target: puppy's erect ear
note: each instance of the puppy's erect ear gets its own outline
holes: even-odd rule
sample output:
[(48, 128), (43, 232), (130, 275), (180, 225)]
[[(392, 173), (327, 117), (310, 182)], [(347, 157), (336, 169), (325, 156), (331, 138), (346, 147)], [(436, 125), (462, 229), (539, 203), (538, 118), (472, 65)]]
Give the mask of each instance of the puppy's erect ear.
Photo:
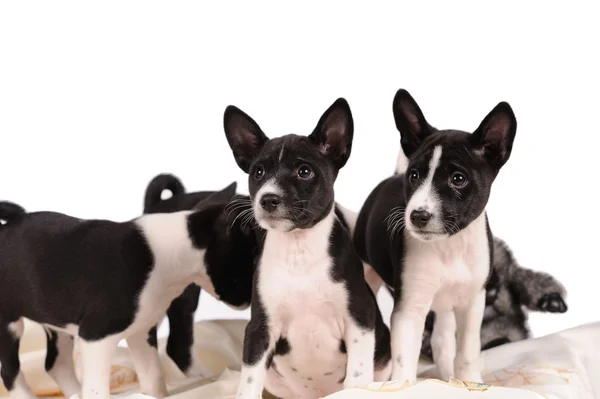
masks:
[(476, 151), (485, 157), (489, 163), (497, 169), (500, 169), (506, 162), (509, 159), (516, 134), (517, 124), (516, 118), (512, 109), (507, 102), (500, 102), (484, 119), (480, 125), (470, 138), (470, 141)]
[(396, 94), (393, 101), (393, 113), (396, 126), (401, 136), (401, 144), (404, 154), (409, 158), (420, 145), (427, 136), (435, 130), (435, 129), (428, 124), (420, 108), (408, 91), (404, 89), (399, 89)]
[(235, 195), (237, 187), (237, 182), (234, 182), (225, 188), (219, 191), (213, 193), (204, 199), (198, 202), (192, 209), (196, 211), (207, 209), (219, 205), (225, 205), (229, 203)]
[(352, 116), (348, 102), (343, 98), (339, 98), (329, 107), (321, 117), (313, 132), (308, 136), (310, 140), (318, 146), (320, 152), (331, 160), (336, 168), (340, 169), (346, 164), (351, 152), (354, 126)]
[(249, 172), (250, 166), (255, 158), (259, 153), (263, 146), (269, 139), (262, 131), (258, 124), (249, 116), (235, 106), (229, 105), (224, 112), (224, 129), (229, 145), (233, 152), (236, 161), (238, 165), (245, 173)]

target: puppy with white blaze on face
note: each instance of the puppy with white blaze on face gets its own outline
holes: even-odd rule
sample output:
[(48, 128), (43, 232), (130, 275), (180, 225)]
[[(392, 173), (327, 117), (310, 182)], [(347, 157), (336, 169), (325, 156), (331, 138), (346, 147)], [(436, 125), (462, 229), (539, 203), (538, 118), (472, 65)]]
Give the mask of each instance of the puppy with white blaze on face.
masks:
[(305, 136), (290, 134), (273, 139), (268, 139), (255, 121), (236, 107), (230, 105), (225, 111), (224, 126), (227, 139), (237, 163), (243, 171), (249, 174), (249, 192), (256, 221), (265, 231), (262, 251), (254, 277), (251, 305), (251, 318), (245, 332), (242, 372), (237, 397), (245, 399), (261, 397), (263, 389), (280, 398), (319, 398), (348, 387), (365, 385), (373, 381), (387, 380), (391, 372), (389, 331), (383, 322), (374, 296), (364, 279), (362, 262), (354, 250), (349, 230), (336, 214), (333, 188), (338, 172), (346, 163), (350, 155), (353, 135), (353, 121), (349, 106), (344, 99), (338, 99), (322, 116), (312, 134)]
[(364, 262), (369, 263), (394, 294), (394, 310), (391, 318), (392, 380), (415, 381), (425, 319), (431, 309), (436, 315), (431, 341), (434, 360), (441, 377), (445, 380), (452, 376), (466, 381), (481, 382), (480, 360), (481, 341), (480, 335), (486, 296), (485, 287), (492, 271), (493, 239), (485, 210), (493, 183), (499, 171), (509, 158), (516, 133), (516, 119), (510, 106), (504, 102), (499, 103), (484, 119), (472, 134), (456, 130), (439, 130), (429, 125), (416, 102), (406, 90), (399, 90), (394, 99), (393, 108), (396, 125), (401, 134), (401, 146), (408, 159), (407, 172), (386, 179), (373, 190), (360, 211), (354, 236), (355, 247)]

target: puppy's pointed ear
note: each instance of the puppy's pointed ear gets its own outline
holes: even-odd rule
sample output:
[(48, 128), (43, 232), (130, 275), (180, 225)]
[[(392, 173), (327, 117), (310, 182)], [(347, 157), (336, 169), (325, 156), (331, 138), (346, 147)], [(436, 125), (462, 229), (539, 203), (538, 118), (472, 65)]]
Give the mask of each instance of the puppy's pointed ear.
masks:
[(248, 174), (250, 166), (255, 158), (259, 153), (264, 144), (269, 140), (258, 125), (252, 118), (235, 106), (229, 105), (224, 112), (224, 129), (229, 145), (233, 152), (236, 161), (239, 167)]
[(320, 152), (331, 160), (334, 165), (337, 169), (341, 169), (346, 163), (351, 153), (354, 126), (352, 116), (348, 102), (343, 98), (339, 98), (329, 107), (321, 117), (313, 132), (308, 136), (310, 140), (318, 146)]
[(234, 182), (221, 190), (213, 193), (204, 199), (198, 202), (193, 208), (194, 211), (198, 211), (207, 209), (215, 206), (228, 204), (233, 198), (236, 194), (237, 182)]
[(516, 134), (517, 124), (516, 118), (510, 105), (506, 102), (500, 102), (483, 120), (480, 125), (470, 138), (470, 141), (475, 151), (483, 155), (489, 163), (497, 169), (500, 169), (509, 159)]
[(404, 154), (409, 158), (420, 145), (427, 136), (432, 133), (435, 129), (428, 124), (420, 108), (408, 91), (404, 89), (399, 89), (396, 94), (393, 101), (393, 113), (396, 126), (401, 136), (401, 144)]

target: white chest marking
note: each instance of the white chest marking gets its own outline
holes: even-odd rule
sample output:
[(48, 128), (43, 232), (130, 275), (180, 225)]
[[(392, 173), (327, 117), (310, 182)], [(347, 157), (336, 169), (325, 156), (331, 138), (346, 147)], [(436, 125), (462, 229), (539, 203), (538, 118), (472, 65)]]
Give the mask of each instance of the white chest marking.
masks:
[(487, 236), (485, 211), (480, 216), (459, 233), (444, 239), (426, 242), (415, 239), (410, 234), (406, 234), (406, 252), (403, 276), (403, 295), (419, 296), (424, 286), (428, 287), (423, 294), (430, 296), (433, 289), (434, 297), (431, 307), (433, 311), (449, 311), (456, 307), (463, 306), (481, 290), (489, 274), (489, 265), (490, 257)]
[[(345, 333), (346, 323), (348, 316), (347, 291), (344, 283), (332, 281), (331, 274), (332, 260), (329, 254), (329, 237), (335, 217), (333, 211), (323, 221), (309, 230), (285, 233), (270, 231), (267, 236), (260, 264), (258, 285), (261, 301), (267, 314), (271, 330), (279, 336), (287, 338), (291, 348), (290, 355), (275, 357), (276, 370), (280, 377), (271, 373), (269, 379), (282, 377), (289, 389), (299, 394), (306, 394), (312, 390), (316, 392), (332, 392), (340, 389), (346, 370), (347, 356), (340, 352), (340, 345)], [(267, 380), (267, 386), (272, 385)]]

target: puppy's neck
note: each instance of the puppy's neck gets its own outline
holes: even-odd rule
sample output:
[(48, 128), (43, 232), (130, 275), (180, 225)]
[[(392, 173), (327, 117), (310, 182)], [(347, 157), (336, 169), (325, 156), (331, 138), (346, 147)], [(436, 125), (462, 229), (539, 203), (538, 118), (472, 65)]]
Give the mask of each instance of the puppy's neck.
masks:
[(330, 238), (335, 218), (333, 203), (331, 209), (325, 218), (312, 227), (307, 229), (297, 229), (287, 232), (271, 230), (267, 231), (262, 263), (266, 263), (264, 267), (269, 267), (269, 264), (284, 264), (291, 268), (307, 268), (318, 262), (329, 255)]

